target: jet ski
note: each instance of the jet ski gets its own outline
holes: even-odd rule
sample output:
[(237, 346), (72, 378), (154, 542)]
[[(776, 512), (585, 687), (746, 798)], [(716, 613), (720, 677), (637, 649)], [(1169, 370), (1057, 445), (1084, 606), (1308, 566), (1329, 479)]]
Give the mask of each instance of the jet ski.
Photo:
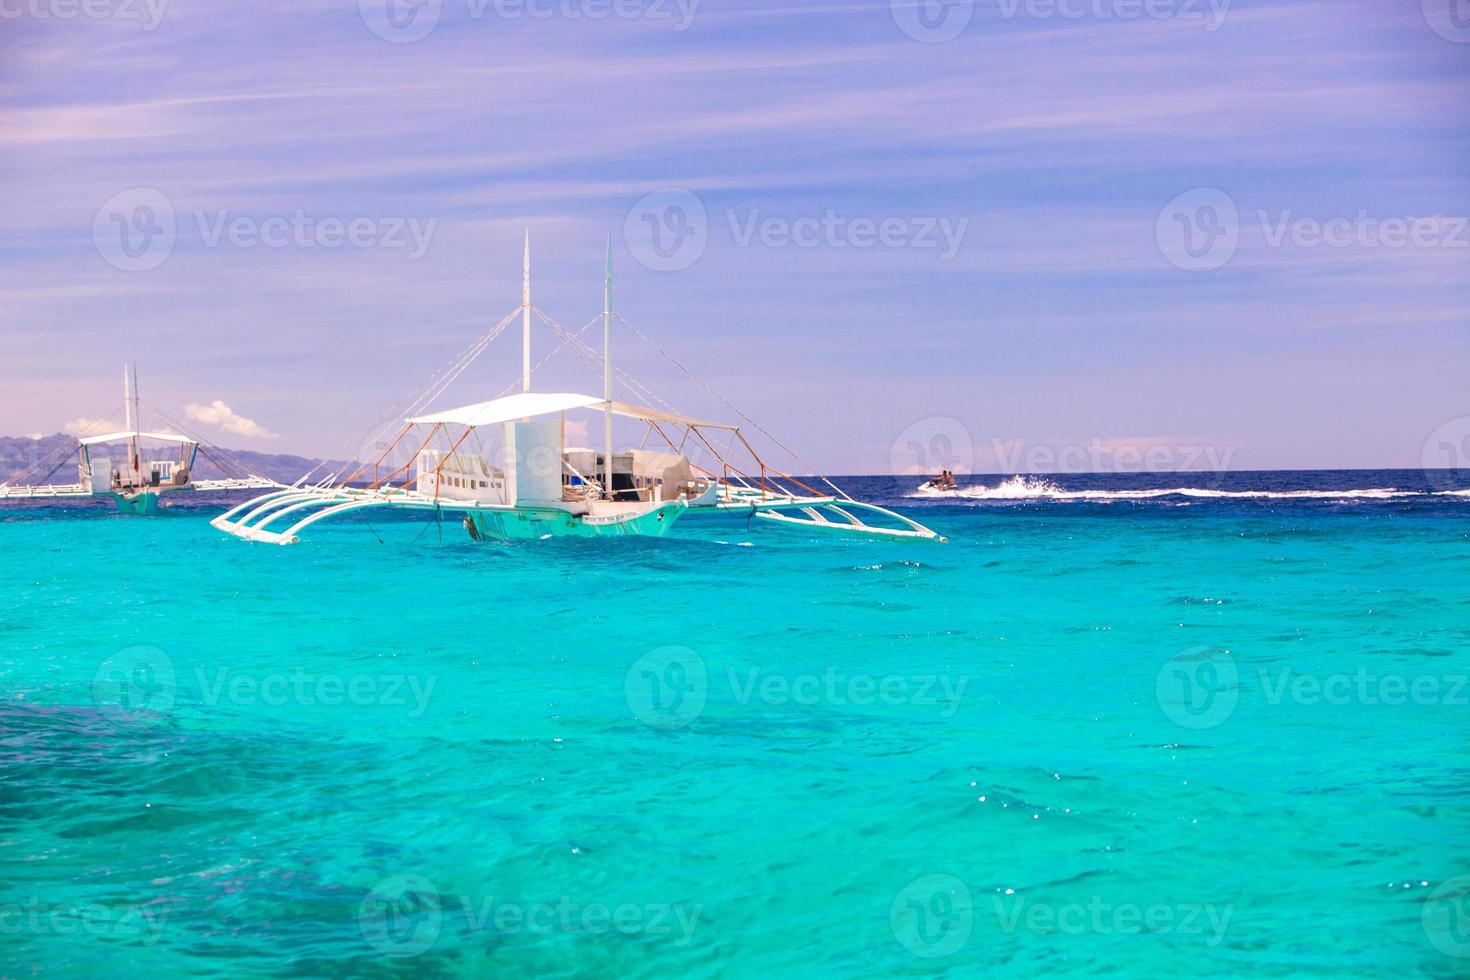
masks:
[(929, 480), (920, 486), (920, 490), (947, 492), (957, 491), (960, 487), (952, 474), (944, 473)]

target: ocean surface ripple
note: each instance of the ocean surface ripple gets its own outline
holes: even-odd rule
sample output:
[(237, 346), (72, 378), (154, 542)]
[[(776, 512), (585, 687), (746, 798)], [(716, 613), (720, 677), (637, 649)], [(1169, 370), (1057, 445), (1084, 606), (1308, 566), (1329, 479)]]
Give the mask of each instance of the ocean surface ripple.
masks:
[(91, 504), (0, 509), (0, 975), (384, 976), (1170, 975), (1464, 976), (1469, 957), (1470, 478), (1413, 471), (965, 478), (962, 494), (920, 498), (916, 476), (840, 480), (854, 495), (911, 510), (951, 544), (843, 540), (737, 520), (687, 519), (680, 540), (472, 544), (458, 525), (366, 518), (326, 527), (291, 549), (244, 544), (207, 527), (224, 498), (192, 498), (157, 519), (123, 519)]

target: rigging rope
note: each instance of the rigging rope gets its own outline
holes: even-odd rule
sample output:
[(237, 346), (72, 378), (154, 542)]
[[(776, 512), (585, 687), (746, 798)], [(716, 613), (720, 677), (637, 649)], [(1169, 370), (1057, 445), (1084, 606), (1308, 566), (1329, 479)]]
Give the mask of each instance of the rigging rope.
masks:
[[(348, 456), (339, 467), (318, 481), (316, 487), (334, 483), (337, 477), (349, 467), (355, 465), (368, 438), (385, 424), (401, 415), (413, 415), (445, 390), (488, 346), (509, 324), (521, 310), (519, 306), (417, 386), (402, 396), (375, 420), (341, 446), (333, 455), (340, 453)], [(331, 461), (330, 457), (321, 461), (294, 483), (293, 487), (302, 485)]]
[[(144, 405), (152, 411), (165, 423), (181, 434), (193, 440), (201, 453), (224, 473), (227, 479), (266, 479), (231, 460), (227, 462), (228, 451), (197, 435), (170, 417), (155, 405), (140, 399), (140, 404)], [(221, 455), (216, 457), (215, 452)]]
[(76, 433), (70, 433), (75, 444), (63, 446), (58, 455), (48, 455), (17, 472), (8, 480), (4, 481), (0, 486), (19, 486), (18, 481), (26, 478), (43, 467), (50, 467), (41, 479), (46, 480), (56, 473), (66, 461), (81, 450), (81, 439), (93, 434), (94, 430), (113, 423), (106, 419), (92, 419)]
[[(612, 314), (636, 335), (655, 350), (662, 355), (689, 377), (755, 429), (764, 435), (801, 465), (816, 473), (816, 467), (785, 445), (765, 428), (742, 412), (732, 403), (670, 354), (654, 342), (619, 314)], [(852, 500), (850, 496), (828, 478), (818, 474), (820, 479), (845, 499)]]
[[(623, 317), (613, 314), (622, 323), (749, 424), (762, 433), (795, 461), (813, 471), (815, 467), (742, 412), (700, 378), (643, 334)], [(562, 342), (590, 367), (602, 367), (604, 357), (578, 338), (595, 322), (597, 317), (575, 335), (571, 335), (566, 329), (534, 305), (531, 309), (561, 338)], [(789, 488), (783, 486), (767, 473), (768, 467), (737, 428), (731, 435), (731, 443), (737, 437), (761, 471), (761, 491), (765, 494), (768, 481), (783, 495), (795, 496)], [(614, 374), (622, 378), (625, 387), (638, 389), (672, 413), (679, 414), (676, 410), (654, 392), (625, 371), (614, 366)], [(726, 460), (707, 440), (697, 426), (690, 425), (686, 428), (709, 450), (714, 457), (741, 477), (749, 476)], [(788, 474), (772, 469), (775, 475), (789, 480), (805, 490), (819, 496), (820, 492)], [(819, 479), (844, 499), (853, 499), (827, 477), (818, 475)], [(665, 434), (664, 440), (672, 443)]]

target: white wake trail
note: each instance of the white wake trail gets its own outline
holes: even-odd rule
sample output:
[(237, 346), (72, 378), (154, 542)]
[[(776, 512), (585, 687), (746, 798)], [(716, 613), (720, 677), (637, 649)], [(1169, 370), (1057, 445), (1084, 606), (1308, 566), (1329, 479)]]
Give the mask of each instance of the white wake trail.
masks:
[[(1426, 492), (1387, 488), (1344, 489), (1309, 489), (1274, 491), (1254, 490), (1223, 490), (1188, 486), (1133, 490), (1065, 489), (1043, 477), (1011, 476), (995, 486), (967, 485), (952, 491), (943, 491), (922, 486), (906, 496), (934, 500), (1015, 501), (1040, 500), (1076, 501), (1120, 501), (1178, 497), (1200, 499), (1323, 500), (1388, 500), (1430, 495)], [(1455, 490), (1435, 494), (1470, 497), (1470, 490)]]

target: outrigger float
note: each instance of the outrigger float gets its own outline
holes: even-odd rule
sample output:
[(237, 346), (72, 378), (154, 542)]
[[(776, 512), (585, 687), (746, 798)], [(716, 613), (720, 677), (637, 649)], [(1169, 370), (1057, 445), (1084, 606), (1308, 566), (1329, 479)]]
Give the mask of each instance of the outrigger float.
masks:
[[(125, 427), (122, 431), (81, 437), (61, 455), (42, 461), (7, 483), (0, 484), (0, 500), (96, 497), (113, 497), (121, 514), (149, 516), (157, 513), (162, 495), (184, 491), (253, 490), (279, 488), (280, 484), (242, 470), (215, 447), (203, 448), (202, 439), (174, 432), (151, 432), (141, 430), (135, 366), (124, 366), (124, 397)], [(198, 480), (192, 477), (200, 451), (228, 477), (221, 479)], [(42, 482), (50, 479), (74, 460), (78, 479), (73, 483), (21, 482), (40, 473)], [(166, 458), (145, 458), (145, 444), (159, 443), (175, 448)], [(120, 467), (101, 446), (125, 445), (126, 451)]]
[[(608, 536), (662, 537), (683, 517), (693, 514), (749, 515), (771, 525), (875, 537), (944, 541), (934, 530), (885, 508), (853, 499), (829, 481), (817, 477), (831, 492), (819, 490), (763, 462), (739, 426), (615, 399), (611, 343), (614, 318), (648, 340), (611, 308), (611, 242), (607, 251), (601, 356), (531, 303), (529, 235), (524, 254), (522, 303), (401, 404), (410, 404), (409, 414), (394, 414), (396, 432), (377, 457), (308, 484), (312, 475), (236, 506), (211, 522), (215, 528), (244, 540), (284, 545), (299, 543), (302, 533), (317, 523), (379, 508), (457, 515), (473, 540)], [(435, 411), (428, 410), (443, 392), (519, 315), (522, 322), (521, 390), (486, 401)], [(602, 373), (602, 395), (532, 391), (531, 328), (533, 315), (550, 327), (562, 341), (541, 363), (565, 347)], [(601, 416), (602, 450), (567, 446), (568, 415)], [(645, 426), (640, 448), (614, 449), (613, 419), (630, 419)], [(617, 370), (622, 386), (652, 396), (642, 384)], [(692, 461), (689, 452), (709, 453), (708, 467)], [(712, 390), (676, 361), (672, 362), (712, 394)], [(742, 414), (740, 419), (776, 441)], [(368, 456), (359, 450), (346, 457), (360, 460)]]

